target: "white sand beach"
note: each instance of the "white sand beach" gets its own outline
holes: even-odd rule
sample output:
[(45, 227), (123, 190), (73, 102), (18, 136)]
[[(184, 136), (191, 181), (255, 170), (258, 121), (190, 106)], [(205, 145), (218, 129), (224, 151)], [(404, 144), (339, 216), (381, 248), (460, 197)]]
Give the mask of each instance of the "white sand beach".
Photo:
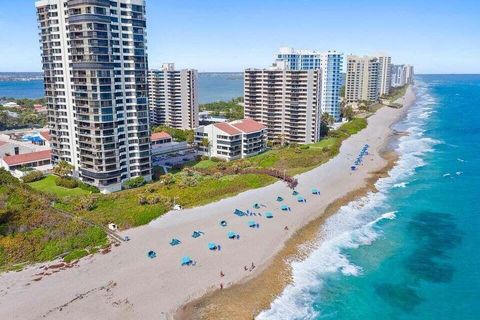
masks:
[[(398, 109), (383, 107), (368, 119), (368, 127), (343, 142), (339, 155), (320, 167), (298, 176), (298, 192), (307, 199), (307, 203), (299, 203), (285, 183), (281, 182), (259, 189), (248, 191), (227, 199), (200, 207), (169, 213), (146, 226), (124, 231), (122, 235), (128, 235), (132, 241), (122, 243), (106, 255), (98, 254), (83, 259), (74, 267), (40, 278), (38, 274), (45, 271), (36, 266), (19, 272), (12, 272), (0, 275), (0, 319), (169, 319), (176, 309), (185, 303), (223, 285), (227, 287), (259, 272), (282, 247), (287, 239), (297, 230), (322, 214), (330, 203), (365, 185), (371, 173), (385, 166), (386, 160), (380, 156), (380, 152), (394, 132), (389, 128), (405, 113), (406, 107)], [(265, 216), (239, 217), (233, 214), (235, 208), (263, 213), (273, 211), (274, 218), (268, 220)], [(352, 172), (350, 167), (365, 144), (370, 144), (369, 153), (358, 170)], [(415, 95), (411, 86), (403, 100), (405, 107), (413, 103)], [(193, 266), (180, 266), (182, 256), (189, 256), (197, 263)], [(210, 251), (207, 246), (210, 241), (221, 245), (221, 251)], [(227, 239), (227, 231), (233, 231), (241, 235), (239, 240)], [(193, 230), (202, 230), (205, 234), (197, 238), (191, 238)], [(173, 237), (181, 240), (181, 244), (173, 247), (168, 244)], [(282, 203), (291, 207), (291, 211), (283, 212), (279, 209)], [(254, 229), (247, 226), (251, 219), (261, 226)], [(147, 257), (148, 250), (154, 250), (157, 255), (153, 260)], [(266, 206), (258, 210), (252, 209), (255, 202)], [(250, 267), (253, 262), (256, 267), (253, 271), (244, 271), (244, 266)], [(321, 195), (312, 195), (311, 188), (319, 188)], [(219, 226), (221, 220), (227, 221), (228, 227)], [(286, 199), (281, 203), (276, 201), (277, 195)], [(220, 271), (224, 272), (224, 277), (220, 277)]]

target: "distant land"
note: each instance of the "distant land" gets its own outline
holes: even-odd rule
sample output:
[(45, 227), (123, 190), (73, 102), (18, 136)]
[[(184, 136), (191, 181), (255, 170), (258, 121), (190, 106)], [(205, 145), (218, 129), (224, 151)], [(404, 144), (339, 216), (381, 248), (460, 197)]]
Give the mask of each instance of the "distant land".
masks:
[[(243, 72), (203, 72), (199, 74), (199, 100), (200, 104), (218, 101), (227, 101), (243, 95)], [(23, 98), (42, 98), (44, 94), (43, 89), (43, 72), (0, 72), (0, 97)]]

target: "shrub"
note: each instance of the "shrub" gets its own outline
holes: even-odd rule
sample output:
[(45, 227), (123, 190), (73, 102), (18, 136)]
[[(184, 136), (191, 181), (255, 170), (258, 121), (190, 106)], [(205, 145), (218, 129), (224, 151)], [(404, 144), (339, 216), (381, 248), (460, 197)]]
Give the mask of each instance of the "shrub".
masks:
[(89, 211), (93, 210), (96, 206), (96, 202), (94, 198), (92, 197), (87, 197), (82, 197), (77, 200), (78, 201), (75, 205), (76, 209), (80, 211)]
[(307, 145), (302, 145), (301, 144), (300, 149), (305, 150), (309, 149), (310, 147)]
[(44, 178), (44, 174), (42, 172), (35, 170), (36, 171), (31, 171), (23, 176), (21, 180), (25, 183), (29, 183), (40, 180), (43, 178)]
[(78, 187), (86, 191), (88, 191), (92, 193), (99, 193), (100, 191), (97, 187), (90, 185), (87, 184), (81, 181), (78, 181)]
[(82, 249), (78, 249), (73, 251), (72, 252), (65, 256), (63, 260), (68, 263), (73, 262), (71, 261), (77, 260), (88, 255), (89, 254), (87, 250)]
[(139, 176), (128, 180), (124, 182), (124, 187), (128, 189), (135, 188), (139, 187), (145, 184), (146, 182), (143, 176)]
[(9, 172), (3, 168), (0, 168), (0, 185), (18, 185), (20, 181), (13, 176), (12, 176), (10, 172)]
[(169, 173), (162, 177), (161, 182), (165, 185), (171, 185), (175, 183), (175, 178), (173, 174)]
[(59, 186), (71, 189), (78, 187), (78, 181), (72, 178), (64, 177), (56, 177), (55, 180), (56, 185)]
[(180, 182), (180, 186), (184, 188), (187, 187), (193, 187), (197, 185), (198, 184), (198, 180), (196, 176), (183, 176), (182, 180)]

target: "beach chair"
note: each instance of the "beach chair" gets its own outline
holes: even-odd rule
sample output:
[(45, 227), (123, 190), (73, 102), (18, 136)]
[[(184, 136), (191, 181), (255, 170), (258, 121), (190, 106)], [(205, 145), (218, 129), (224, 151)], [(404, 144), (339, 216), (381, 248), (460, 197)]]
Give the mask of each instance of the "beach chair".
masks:
[(175, 238), (171, 240), (170, 244), (171, 246), (175, 246), (181, 243), (181, 241), (177, 239), (175, 239)]
[(280, 196), (278, 196), (276, 200), (279, 202), (282, 202), (284, 199)]
[(299, 193), (298, 192), (294, 190), (292, 193), (293, 196), (297, 196)]
[(194, 238), (197, 238), (201, 236), (202, 232), (196, 231), (195, 230), (192, 234), (193, 239)]
[(254, 209), (260, 209), (260, 205), (257, 203), (256, 202), (253, 206)]

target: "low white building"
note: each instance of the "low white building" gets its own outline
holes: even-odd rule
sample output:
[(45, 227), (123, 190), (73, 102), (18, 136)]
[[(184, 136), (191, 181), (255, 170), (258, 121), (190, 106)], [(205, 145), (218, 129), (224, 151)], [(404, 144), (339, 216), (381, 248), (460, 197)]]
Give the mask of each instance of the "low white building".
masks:
[[(247, 119), (239, 120), (227, 123), (216, 123), (200, 127), (195, 130), (195, 142), (198, 146), (199, 154), (208, 156), (221, 158), (227, 161), (244, 158), (258, 154), (266, 150), (267, 134), (267, 128), (262, 124), (252, 119), (248, 118)], [(205, 145), (205, 141), (208, 141), (208, 145)]]
[(172, 137), (168, 133), (164, 132), (160, 132), (156, 133), (153, 133), (150, 138), (151, 140), (151, 152), (152, 156), (166, 156), (174, 153), (183, 152), (188, 152), (191, 148), (186, 141), (174, 141)]

